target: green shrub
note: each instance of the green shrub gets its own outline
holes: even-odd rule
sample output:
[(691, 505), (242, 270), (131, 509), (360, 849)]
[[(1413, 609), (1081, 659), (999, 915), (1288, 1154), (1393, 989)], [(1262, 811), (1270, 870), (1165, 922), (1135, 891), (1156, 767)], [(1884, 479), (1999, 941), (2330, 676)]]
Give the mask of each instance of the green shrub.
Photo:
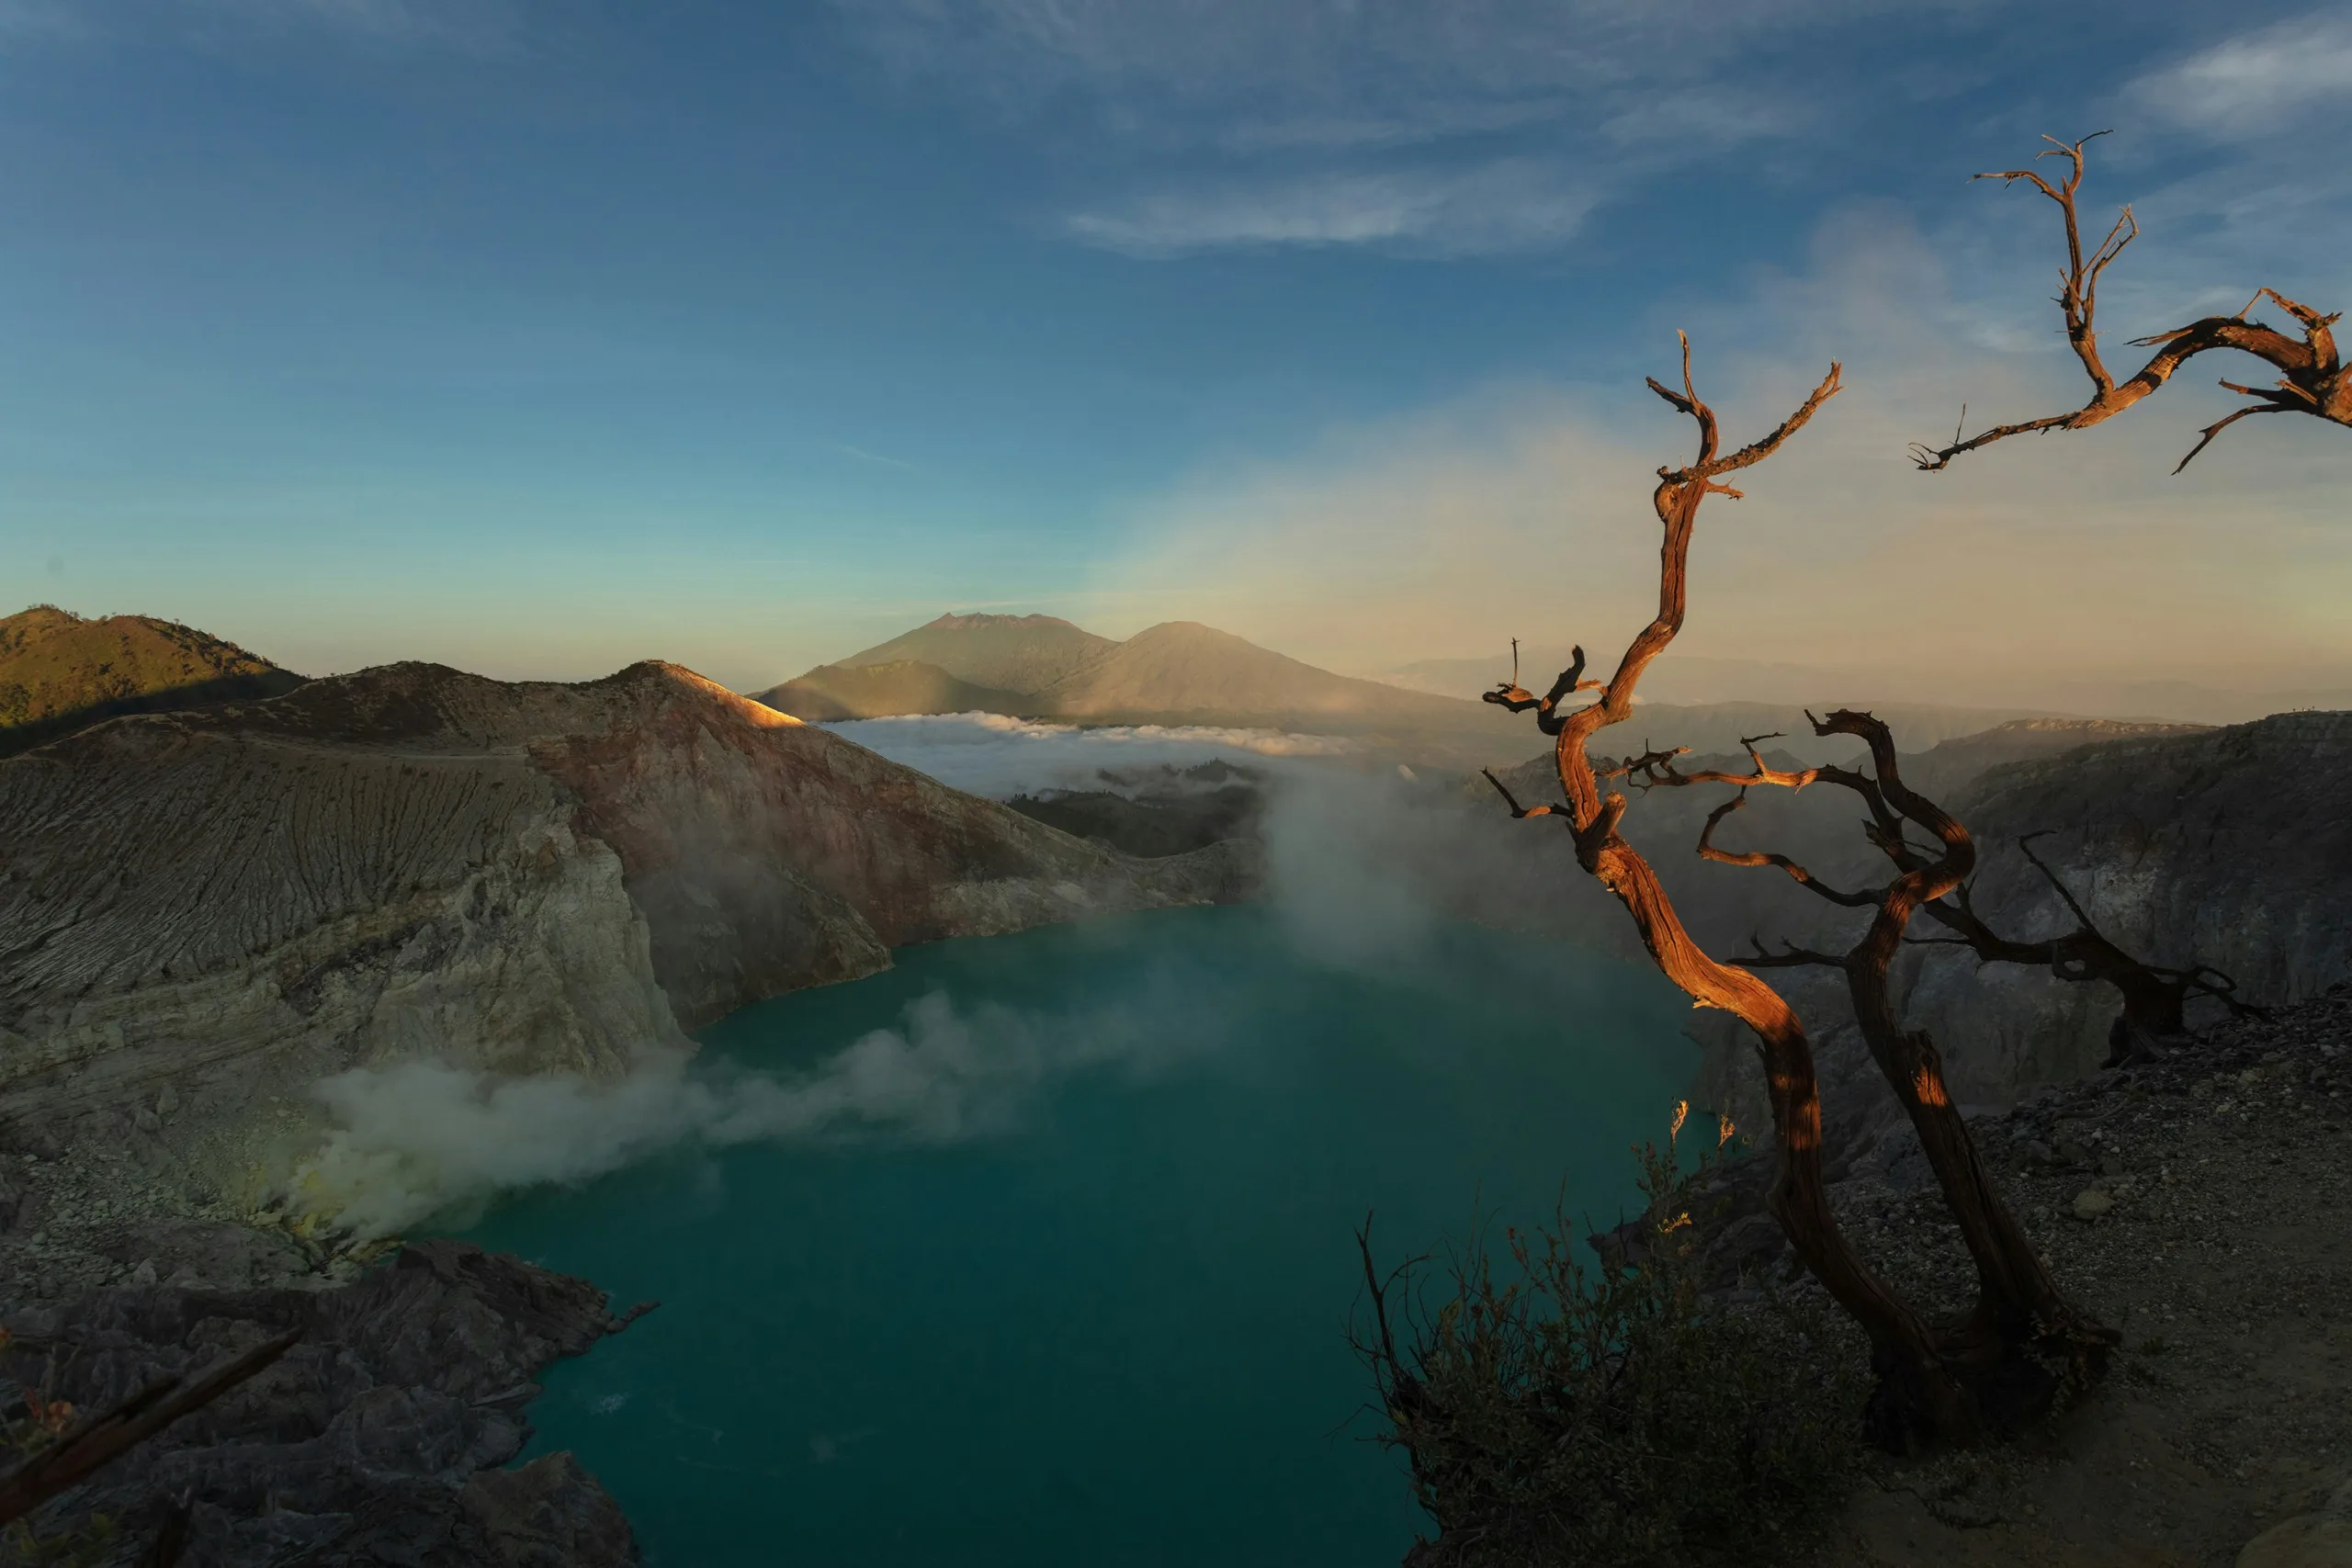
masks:
[(1508, 1283), (1483, 1242), (1456, 1253), (1446, 1271), (1446, 1303), (1427, 1313), (1411, 1263), (1382, 1280), (1364, 1248), (1374, 1322), (1359, 1346), (1374, 1369), (1389, 1425), (1381, 1440), (1407, 1451), (1419, 1499), (1440, 1530), (1409, 1559), (1419, 1568), (1768, 1560), (1809, 1517), (1840, 1495), (1858, 1450), (1855, 1435), (1865, 1386), (1860, 1341), (1828, 1311), (1760, 1289), (1708, 1292), (1702, 1253), (1707, 1217), (1690, 1213), (1692, 1190), (1723, 1145), (1685, 1173), (1669, 1147), (1638, 1149), (1648, 1207), (1634, 1246), (1610, 1248), (1601, 1265), (1589, 1269), (1575, 1258), (1565, 1214), (1533, 1238), (1508, 1231)]

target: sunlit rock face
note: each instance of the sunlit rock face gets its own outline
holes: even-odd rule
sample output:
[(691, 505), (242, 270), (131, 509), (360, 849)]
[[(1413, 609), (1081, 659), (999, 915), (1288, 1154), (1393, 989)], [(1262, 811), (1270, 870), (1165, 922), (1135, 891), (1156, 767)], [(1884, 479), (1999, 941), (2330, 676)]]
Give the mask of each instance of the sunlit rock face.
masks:
[(1233, 897), (1246, 868), (1227, 850), (1136, 863), (970, 796), (665, 664), (645, 663), (597, 682), (509, 684), (414, 663), (320, 681), (268, 703), (115, 720), (0, 764), (0, 1129), (13, 1141), (111, 1139), (151, 1170), (221, 1192), (252, 1191), (264, 1180), (273, 1141), (299, 1143), (315, 1118), (307, 1086), (347, 1067), (424, 1055), (494, 1071), (619, 1077), (644, 1053), (757, 997), (875, 972), (904, 942), (1016, 929), (1083, 914)]

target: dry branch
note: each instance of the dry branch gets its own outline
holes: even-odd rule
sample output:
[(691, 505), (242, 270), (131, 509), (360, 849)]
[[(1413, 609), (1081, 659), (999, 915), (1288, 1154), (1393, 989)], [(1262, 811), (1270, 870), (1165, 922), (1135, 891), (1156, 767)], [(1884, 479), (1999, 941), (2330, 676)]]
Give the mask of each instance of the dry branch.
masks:
[[(1582, 865), (1623, 902), (1658, 967), (1699, 1004), (1728, 1010), (1748, 1025), (1758, 1040), (1775, 1122), (1777, 1166), (1770, 1203), (1800, 1258), (1870, 1337), (1881, 1379), (1870, 1422), (1881, 1442), (1909, 1449), (1924, 1440), (1973, 1441), (2044, 1409), (2055, 1382), (2029, 1351), (2052, 1349), (2094, 1374), (2114, 1336), (2065, 1302), (1989, 1179), (1945, 1084), (1940, 1055), (1926, 1032), (1901, 1028), (1886, 979), (1914, 917), (1962, 888), (1974, 865), (1974, 847), (1963, 826), (1903, 783), (1891, 735), (1871, 714), (1839, 710), (1812, 720), (1816, 736), (1852, 735), (1869, 748), (1868, 768), (1773, 768), (1758, 750), (1770, 735), (1744, 739), (1751, 770), (1680, 770), (1681, 749), (1650, 748), (1621, 762), (1593, 761), (1587, 750), (1590, 736), (1630, 716), (1639, 677), (1681, 630), (1687, 612), (1688, 554), (1698, 511), (1707, 494), (1738, 495), (1719, 476), (1761, 462), (1804, 424), (1840, 385), (1838, 366), (1789, 418), (1766, 437), (1722, 457), (1717, 417), (1695, 391), (1685, 338), (1680, 391), (1650, 380), (1651, 389), (1698, 425), (1698, 455), (1687, 468), (1660, 469), (1653, 502), (1663, 530), (1658, 613), (1630, 644), (1596, 703), (1563, 715), (1559, 701), (1578, 684), (1583, 655), (1544, 698), (1505, 682), (1484, 699), (1516, 712), (1532, 710), (1551, 735), (1565, 806), (1524, 808), (1489, 774), (1515, 817), (1565, 814)], [(1871, 1053), (1915, 1125), (1978, 1270), (1979, 1305), (1963, 1324), (1933, 1325), (1864, 1264), (1838, 1226), (1822, 1183), (1820, 1101), (1810, 1044), (1796, 1012), (1754, 969), (1826, 964), (1844, 971)], [(1603, 778), (1623, 778), (1642, 789), (1719, 782), (1742, 791), (1710, 814), (1698, 848), (1705, 859), (1780, 870), (1830, 903), (1873, 912), (1868, 933), (1843, 957), (1790, 947), (1721, 963), (1698, 949), (1646, 861), (1617, 831), (1628, 797), (1600, 789)], [(1855, 792), (1868, 806), (1864, 832), (1891, 860), (1894, 879), (1868, 893), (1831, 888), (1786, 855), (1722, 850), (1713, 836), (1754, 787), (1804, 788), (1824, 781)], [(2086, 338), (2095, 276), (2121, 247), (2120, 229), (2094, 255), (2081, 291)]]
[(302, 1337), (302, 1331), (297, 1328), (272, 1339), (213, 1369), (190, 1383), (178, 1374), (155, 1381), (118, 1404), (72, 1423), (6, 1474), (0, 1474), (0, 1524), (21, 1517), (44, 1501), (78, 1484), (115, 1458), (268, 1367)]
[[(2222, 388), (2257, 400), (2209, 425), (2174, 470), (2177, 474), (2233, 423), (2257, 413), (2299, 412), (2352, 427), (2352, 375), (2341, 361), (2332, 331), (2341, 313), (2324, 315), (2266, 287), (2237, 315), (2210, 318), (2132, 342), (2156, 350), (2138, 372), (2120, 381), (2107, 368), (2098, 347), (2096, 316), (2099, 276), (2140, 232), (2130, 207), (2125, 207), (2106, 237), (2086, 260), (2075, 202), (2086, 167), (2086, 146), (2103, 131), (2070, 144), (2055, 141), (2036, 158), (2064, 158), (2070, 171), (2055, 184), (2034, 167), (1984, 173), (1974, 178), (2029, 183), (2061, 208), (2068, 254), (2058, 299), (2071, 346), (2093, 386), (2090, 400), (2075, 411), (1994, 427), (1939, 448), (1918, 444), (1910, 452), (1920, 469), (1941, 470), (1957, 456), (2011, 435), (2088, 427), (2107, 420), (2158, 389), (2191, 357), (2213, 349), (2251, 354), (2280, 373), (2274, 386), (2260, 388), (2222, 380)], [(2301, 340), (2248, 318), (2266, 296), (2301, 325)]]

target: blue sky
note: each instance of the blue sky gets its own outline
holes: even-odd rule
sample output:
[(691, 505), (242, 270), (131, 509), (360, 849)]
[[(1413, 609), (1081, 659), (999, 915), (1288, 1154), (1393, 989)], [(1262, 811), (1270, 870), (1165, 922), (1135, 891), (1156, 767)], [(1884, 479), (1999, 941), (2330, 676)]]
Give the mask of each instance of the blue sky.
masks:
[(950, 608), (1046, 608), (1120, 636), (1166, 616), (1199, 617), (1349, 670), (1484, 649), (1507, 635), (1640, 618), (1647, 471), (1685, 444), (1637, 389), (1688, 326), (1730, 414), (1764, 422), (1834, 354), (1856, 382), (1814, 456), (1775, 469), (1727, 541), (1715, 653), (1773, 640), (1783, 660), (1933, 661), (1884, 585), (1937, 575), (2021, 670), (2046, 656), (2138, 667), (2190, 639), (2220, 683), (2352, 681), (2346, 436), (2312, 421), (2242, 425), (2178, 481), (2170, 462), (2228, 400), (2199, 375), (2109, 427), (1927, 478), (1901, 467), (1902, 440), (1947, 429), (1958, 408), (2038, 414), (2080, 400), (2047, 299), (2057, 249), (2049, 204), (1963, 178), (2030, 153), (2041, 134), (2113, 127), (2084, 195), (2089, 212), (2133, 201), (2148, 233), (2109, 277), (2111, 338), (2235, 308), (2262, 283), (2331, 310), (2352, 303), (2352, 6), (1576, 0), (858, 0), (796, 6), (539, 4), (527, 0), (0, 0), (0, 598), (183, 618), (313, 671), (426, 656), (503, 675), (584, 677), (651, 654), (758, 685)]

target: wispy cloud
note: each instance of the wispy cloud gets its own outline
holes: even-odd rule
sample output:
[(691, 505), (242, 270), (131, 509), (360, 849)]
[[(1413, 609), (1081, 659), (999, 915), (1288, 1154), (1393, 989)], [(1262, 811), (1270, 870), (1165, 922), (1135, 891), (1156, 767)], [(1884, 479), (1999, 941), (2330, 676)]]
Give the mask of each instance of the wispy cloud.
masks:
[(835, 0), (854, 35), (910, 86), (957, 96), (1006, 120), (1053, 123), (1073, 107), (1099, 127), (1102, 162), (1131, 164), (1118, 197), (1082, 204), (1058, 225), (1069, 238), (1141, 257), (1170, 256), (1219, 248), (1352, 245), (1440, 254), (1505, 253), (1559, 245), (1611, 192), (1714, 152), (1800, 130), (1817, 115), (1803, 70), (1729, 74), (1758, 51), (1807, 61), (1806, 39), (1883, 7), (1879, 0), (1770, 0), (1729, 9), (1689, 0), (1466, 0), (1439, 7), (1416, 0), (1348, 0), (1348, 4), (1267, 5), (1258, 0)]
[(847, 443), (834, 443), (835, 448), (846, 456), (864, 463), (909, 472), (917, 471), (917, 466), (910, 462), (881, 455)]
[[(2339, 510), (2341, 447), (2311, 421), (2242, 425), (2177, 479), (2172, 465), (2228, 399), (2186, 382), (2098, 431), (2005, 445), (1939, 475), (1918, 474), (1902, 456), (1905, 442), (1948, 432), (1963, 400), (1973, 426), (2073, 407), (2084, 396), (2080, 371), (2046, 328), (2056, 311), (2022, 283), (2007, 311), (2042, 329), (2026, 354), (1974, 342), (1934, 247), (1883, 209), (1848, 212), (1822, 227), (1810, 269), (1681, 319), (1698, 344), (1701, 384), (1737, 441), (1771, 426), (1836, 356), (1849, 389), (1754, 480), (1745, 500), (1711, 508), (1692, 569), (1699, 599), (1683, 652), (1935, 676), (1968, 702), (2031, 704), (2054, 672), (2284, 688), (2352, 680), (2352, 640), (2338, 607), (2352, 592), (2352, 539), (2326, 524)], [(1512, 635), (1616, 647), (1655, 604), (1656, 525), (1648, 505), (1653, 469), (1689, 452), (1690, 427), (1641, 389), (1516, 384), (1351, 431), (1251, 467), (1213, 466), (1135, 515), (1132, 556), (1102, 568), (1102, 601), (1127, 620), (1189, 615), (1333, 668), (1371, 671), (1419, 653), (1487, 651)], [(1661, 321), (1657, 361), (1673, 367), (1674, 339)]]
[(57, 0), (0, 0), (0, 49), (18, 44), (70, 39), (85, 32), (88, 22), (75, 10)]
[(28, 41), (85, 45), (174, 44), (206, 52), (240, 54), (288, 42), (316, 40), (377, 53), (501, 58), (520, 50), (527, 29), (523, 0), (87, 0), (74, 6), (52, 0), (0, 0), (0, 47)]
[(1538, 249), (1571, 236), (1596, 202), (1596, 195), (1539, 164), (1521, 159), (1456, 171), (1334, 174), (1148, 195), (1121, 209), (1075, 214), (1063, 220), (1066, 232), (1085, 243), (1143, 257), (1173, 257), (1212, 248), (1285, 246), (1366, 245), (1442, 256)]
[(2319, 109), (2352, 107), (2352, 16), (2332, 8), (2283, 21), (2233, 38), (2169, 66), (2141, 76), (2126, 95), (2143, 109), (2189, 129), (2232, 139), (2273, 132)]

